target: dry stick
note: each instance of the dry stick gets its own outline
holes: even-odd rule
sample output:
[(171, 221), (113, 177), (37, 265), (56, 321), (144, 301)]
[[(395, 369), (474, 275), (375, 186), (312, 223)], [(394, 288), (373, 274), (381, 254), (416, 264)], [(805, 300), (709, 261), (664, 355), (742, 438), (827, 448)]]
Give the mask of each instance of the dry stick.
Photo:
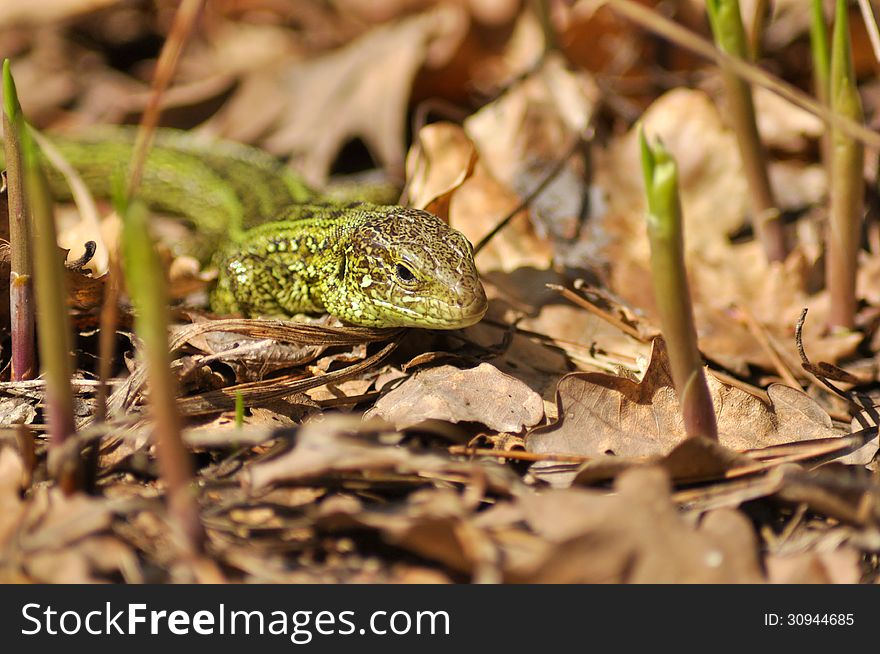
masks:
[(771, 91), (862, 142), (875, 150), (880, 150), (880, 134), (853, 120), (836, 115), (830, 107), (817, 101), (794, 86), (777, 78), (758, 67), (726, 54), (716, 49), (712, 44), (683, 27), (632, 0), (604, 0), (613, 10), (641, 26), (703, 57), (730, 68), (735, 73), (748, 81)]
[[(846, 392), (838, 387), (821, 374), (817, 374), (816, 369), (810, 361), (806, 354), (803, 342), (803, 330), (808, 310), (804, 307), (795, 327), (795, 341), (804, 370), (808, 372), (835, 395), (846, 401), (853, 412), (854, 417), (862, 427), (866, 429), (880, 425), (880, 417), (871, 399), (867, 396)], [(862, 415), (862, 410), (874, 419), (874, 425), (870, 425)]]
[(880, 63), (880, 33), (875, 16), (868, 0), (857, 0), (860, 8), (864, 24), (866, 28), (875, 58)]
[(31, 249), (30, 223), (25, 193), (22, 156), (19, 131), (26, 129), (12, 79), (8, 58), (3, 65), (4, 92), (3, 126), (6, 166), (6, 189), (8, 202), (10, 256), (10, 296), (11, 376), (12, 381), (31, 379), (35, 372), (35, 306), (33, 290), (33, 265)]
[(580, 146), (583, 141), (588, 140), (588, 135), (580, 135), (572, 139), (570, 146), (566, 148), (565, 153), (554, 165), (532, 192), (531, 192), (474, 246), (474, 255), (478, 254), (498, 232), (502, 229), (519, 213), (529, 206), (540, 193), (553, 181)]
[(546, 283), (546, 287), (557, 292), (563, 297), (579, 307), (595, 315), (618, 329), (632, 338), (640, 342), (645, 343), (649, 340), (635, 328), (609, 312), (602, 310), (587, 299), (577, 294), (573, 291), (561, 285), (549, 283)]
[(150, 98), (144, 111), (136, 137), (130, 168), (130, 175), (127, 188), (127, 197), (132, 197), (140, 184), (143, 172), (143, 168), (158, 122), (161, 109), (161, 99), (175, 72), (182, 49), (190, 33), (201, 10), (204, 0), (182, 0), (175, 15), (171, 28), (158, 60)]
[(556, 30), (553, 24), (550, 4), (550, 0), (531, 0), (531, 4), (533, 11), (539, 22), (544, 39), (543, 56), (546, 56), (549, 51), (561, 51)]
[(771, 342), (765, 329), (750, 310), (745, 307), (740, 307), (741, 315), (746, 326), (749, 331), (771, 360), (777, 372), (784, 381), (793, 388), (801, 389), (801, 385), (795, 377), (788, 365), (787, 365)]
[(479, 448), (462, 445), (449, 446), (448, 451), (450, 455), (481, 456), (531, 462), (550, 461), (581, 464), (592, 460), (596, 457), (564, 453), (539, 453), (517, 450), (497, 450), (486, 448)]
[(109, 381), (113, 373), (112, 366), (115, 355), (116, 331), (119, 319), (119, 309), (118, 305), (120, 292), (119, 281), (122, 273), (117, 256), (110, 255), (109, 272), (103, 291), (102, 304), (99, 319), (99, 327), (98, 390), (96, 396), (96, 422), (103, 422), (107, 420), (108, 413)]

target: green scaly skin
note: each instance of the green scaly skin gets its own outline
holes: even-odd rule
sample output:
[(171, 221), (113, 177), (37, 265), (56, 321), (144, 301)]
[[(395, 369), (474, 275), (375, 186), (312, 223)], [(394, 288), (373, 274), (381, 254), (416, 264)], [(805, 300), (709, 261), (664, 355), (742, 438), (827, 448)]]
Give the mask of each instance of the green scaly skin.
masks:
[[(159, 130), (145, 167), (139, 196), (153, 208), (181, 215), (192, 221), (206, 239), (220, 273), (211, 297), (211, 309), (218, 313), (240, 313), (246, 316), (290, 316), (302, 313), (329, 313), (350, 324), (377, 327), (412, 327), (454, 329), (474, 324), (484, 316), (488, 304), (473, 261), (473, 249), (465, 237), (428, 212), (401, 207), (322, 199), (281, 163), (264, 152), (240, 144), (223, 141), (205, 141), (182, 131)], [(53, 138), (53, 142), (97, 197), (110, 197), (114, 180), (130, 160), (134, 132), (128, 129), (104, 128), (77, 140)], [(61, 199), (70, 195), (61, 176), (47, 169), (53, 191)]]

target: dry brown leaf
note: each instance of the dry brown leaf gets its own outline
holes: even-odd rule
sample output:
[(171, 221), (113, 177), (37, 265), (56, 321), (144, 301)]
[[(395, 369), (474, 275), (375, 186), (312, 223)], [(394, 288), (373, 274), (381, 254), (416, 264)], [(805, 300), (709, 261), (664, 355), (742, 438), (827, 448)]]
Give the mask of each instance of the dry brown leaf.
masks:
[(473, 144), (460, 126), (445, 122), (428, 125), (422, 128), (406, 159), (407, 194), (408, 202), (413, 207), (427, 210), (448, 221), (449, 205), (452, 193), (472, 174), (476, 163), (476, 152)]
[[(599, 96), (598, 88), (586, 73), (571, 71), (560, 56), (548, 55), (540, 68), (465, 121), (465, 130), (476, 146), (480, 159), (476, 177), (486, 176), (520, 199), (528, 198), (566, 154), (574, 143), (585, 135)], [(545, 189), (530, 203), (530, 214), (541, 236), (565, 243), (577, 234), (585, 187), (582, 163), (573, 158), (565, 163)], [(527, 243), (522, 243), (518, 253), (505, 253), (500, 245), (493, 242), (482, 256), (484, 263), (490, 256), (500, 264), (487, 266), (508, 271), (538, 262), (527, 258), (533, 248)], [(467, 206), (477, 198), (457, 193), (453, 200), (453, 216), (480, 216)], [(500, 213), (494, 218), (495, 222), (505, 215)], [(483, 181), (487, 192), (492, 186)]]
[(318, 524), (325, 529), (350, 529), (356, 526), (378, 530), (386, 541), (429, 559), (439, 561), (459, 572), (473, 572), (484, 575), (494, 573), (492, 579), (476, 579), (480, 581), (500, 581), (497, 549), (487, 533), (474, 524), (472, 510), (457, 492), (434, 489), (413, 493), (405, 504), (382, 510), (368, 509), (352, 497), (334, 497), (322, 504), (318, 516)]
[(532, 529), (555, 545), (531, 572), (520, 571), (516, 580), (549, 583), (755, 583), (762, 579), (758, 563), (757, 540), (748, 519), (738, 512), (726, 510), (707, 516), (700, 528), (694, 529), (682, 519), (670, 497), (669, 479), (657, 468), (627, 471), (616, 480), (614, 496), (594, 491), (569, 489), (521, 497), (526, 521)]
[(811, 140), (815, 141), (825, 133), (825, 126), (821, 119), (794, 105), (777, 94), (758, 86), (753, 91), (758, 127), (762, 140), (766, 147), (780, 149), (792, 152), (803, 152)]
[(104, 7), (121, 3), (121, 0), (42, 0), (36, 3), (25, 0), (4, 0), (0, 9), (0, 25), (29, 24), (41, 24), (55, 22), (75, 15), (92, 11)]
[(0, 425), (7, 426), (19, 424), (29, 424), (33, 422), (37, 414), (36, 409), (31, 402), (24, 398), (10, 398), (0, 400)]
[(3, 553), (9, 545), (17, 529), (25, 510), (25, 506), (19, 495), (25, 468), (20, 456), (11, 447), (1, 447), (0, 452), (0, 562), (4, 558)]
[(270, 338), (259, 339), (232, 332), (209, 332), (189, 340), (190, 344), (198, 343), (205, 355), (194, 362), (203, 365), (212, 360), (219, 360), (233, 368), (238, 382), (242, 382), (262, 379), (274, 371), (286, 369), (314, 361), (327, 347), (319, 345), (303, 345), (279, 342)]
[[(638, 381), (601, 373), (573, 373), (560, 381), (557, 393), (560, 420), (555, 424), (532, 431), (526, 438), (527, 450), (541, 453), (571, 453), (597, 457), (612, 453), (619, 456), (648, 456), (667, 453), (686, 437), (664, 347), (658, 338), (654, 343), (650, 362), (642, 380)], [(770, 405), (739, 389), (725, 385), (709, 375), (709, 384), (718, 422), (720, 444), (734, 450), (755, 449), (781, 443), (839, 436), (826, 412), (802, 391), (776, 384), (769, 388)], [(562, 472), (550, 467), (547, 474), (553, 474), (561, 484), (571, 471)]]
[(769, 582), (783, 584), (853, 584), (858, 583), (861, 577), (861, 552), (851, 547), (843, 546), (838, 549), (822, 552), (805, 552), (785, 554), (772, 553), (766, 557), (766, 567)]
[(543, 402), (540, 396), (519, 380), (503, 373), (489, 363), (482, 363), (478, 367), (464, 370), (447, 365), (420, 371), (383, 397), (367, 412), (366, 417), (378, 416), (402, 429), (430, 420), (439, 420), (451, 422), (478, 422), (497, 432), (518, 433), (537, 424), (543, 417)]
[[(412, 81), (423, 64), (441, 65), (456, 47), (467, 27), (467, 17), (460, 6), (442, 4), (423, 13), (372, 29), (346, 47), (317, 58), (285, 68), (258, 72), (244, 80), (240, 88), (208, 126), (210, 130), (241, 141), (258, 141), (268, 150), (280, 155), (291, 155), (291, 162), (308, 180), (319, 185), (324, 182), (339, 150), (351, 139), (361, 138), (379, 163), (386, 167), (403, 171), (405, 122)], [(260, 108), (261, 115), (254, 115), (254, 107)]]
[(102, 583), (119, 575), (133, 583), (141, 582), (137, 557), (130, 547), (113, 537), (107, 536), (92, 536), (61, 551), (52, 549), (41, 550), (28, 557), (24, 567), (30, 577), (40, 583), (69, 584)]
[(378, 472), (385, 472), (392, 476), (424, 474), (429, 479), (446, 476), (458, 479), (477, 477), (500, 489), (508, 489), (518, 480), (509, 469), (496, 465), (485, 466), (477, 462), (457, 462), (439, 454), (414, 452), (404, 447), (384, 445), (378, 440), (396, 436), (392, 430), (362, 422), (358, 416), (339, 414), (307, 421), (297, 433), (296, 444), (292, 450), (267, 462), (252, 466), (246, 472), (243, 482), (252, 489), (259, 490), (278, 483), (304, 480), (326, 475), (370, 473), (370, 479), (379, 479)]

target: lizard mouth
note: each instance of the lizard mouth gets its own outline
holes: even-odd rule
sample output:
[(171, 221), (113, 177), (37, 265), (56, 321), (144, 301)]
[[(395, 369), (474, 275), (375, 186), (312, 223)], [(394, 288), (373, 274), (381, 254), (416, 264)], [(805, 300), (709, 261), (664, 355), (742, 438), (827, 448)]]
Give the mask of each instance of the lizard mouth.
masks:
[(488, 306), (487, 298), (481, 283), (477, 282), (474, 286), (458, 293), (456, 303), (452, 305), (446, 305), (441, 313), (440, 319), (431, 326), (437, 329), (456, 329), (470, 326), (480, 321), (486, 313)]
[(452, 295), (442, 298), (421, 296), (420, 302), (395, 303), (385, 300), (373, 300), (374, 305), (382, 308), (387, 314), (383, 319), (383, 326), (413, 327), (430, 329), (451, 330), (470, 326), (480, 321), (487, 311), (488, 303), (482, 284), (478, 281), (465, 287), (456, 286)]

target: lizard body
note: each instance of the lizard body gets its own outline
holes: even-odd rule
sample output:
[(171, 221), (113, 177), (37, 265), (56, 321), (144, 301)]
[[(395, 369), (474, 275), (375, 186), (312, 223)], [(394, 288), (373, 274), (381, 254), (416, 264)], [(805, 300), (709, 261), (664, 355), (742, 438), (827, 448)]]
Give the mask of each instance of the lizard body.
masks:
[[(147, 160), (138, 196), (154, 208), (186, 216), (206, 235), (219, 270), (218, 282), (211, 295), (211, 309), (218, 313), (238, 312), (248, 316), (289, 316), (299, 313), (329, 313), (351, 324), (378, 327), (415, 327), (451, 329), (472, 325), (485, 315), (487, 300), (474, 264), (472, 247), (465, 237), (428, 212), (399, 206), (329, 200), (315, 193), (279, 161), (258, 149), (226, 141), (206, 141), (182, 131), (159, 130)], [(96, 196), (109, 197), (113, 181), (128, 164), (134, 137), (129, 129), (105, 128), (79, 139), (52, 139), (54, 143)], [(58, 197), (70, 196), (62, 177), (47, 168), (52, 189)]]

